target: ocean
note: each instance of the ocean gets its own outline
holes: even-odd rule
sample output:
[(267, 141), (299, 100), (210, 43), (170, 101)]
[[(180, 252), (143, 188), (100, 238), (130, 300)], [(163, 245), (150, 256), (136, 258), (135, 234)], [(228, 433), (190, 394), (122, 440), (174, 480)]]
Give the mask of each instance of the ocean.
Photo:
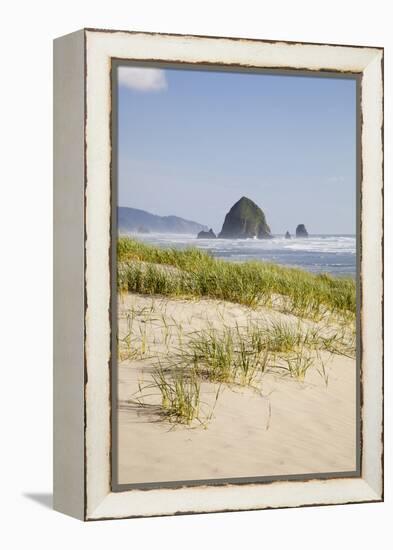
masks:
[(267, 240), (241, 239), (196, 239), (195, 235), (165, 234), (133, 234), (132, 237), (143, 242), (163, 247), (184, 248), (191, 246), (210, 252), (214, 257), (229, 261), (242, 262), (252, 260), (272, 262), (287, 266), (300, 268), (315, 273), (328, 273), (338, 276), (347, 276), (356, 277), (356, 237), (352, 235), (311, 235), (307, 238), (301, 239), (286, 239), (282, 235)]

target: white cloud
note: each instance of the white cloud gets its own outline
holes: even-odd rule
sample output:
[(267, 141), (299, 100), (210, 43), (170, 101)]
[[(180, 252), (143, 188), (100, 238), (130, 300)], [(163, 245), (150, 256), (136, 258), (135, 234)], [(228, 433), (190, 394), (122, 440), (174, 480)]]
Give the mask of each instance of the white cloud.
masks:
[(154, 68), (128, 67), (123, 66), (118, 68), (118, 80), (120, 85), (127, 87), (131, 89), (143, 92), (147, 92), (164, 90), (168, 87), (165, 73), (163, 70)]

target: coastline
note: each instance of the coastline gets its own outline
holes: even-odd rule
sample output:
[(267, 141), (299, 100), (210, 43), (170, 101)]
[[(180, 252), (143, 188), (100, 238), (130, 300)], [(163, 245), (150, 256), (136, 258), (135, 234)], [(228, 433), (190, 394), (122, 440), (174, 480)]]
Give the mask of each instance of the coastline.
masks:
[(151, 232), (147, 234), (126, 234), (121, 236), (137, 240), (147, 245), (183, 250), (189, 247), (195, 247), (212, 255), (218, 259), (233, 262), (245, 262), (253, 260), (276, 263), (283, 266), (303, 269), (315, 273), (325, 272), (335, 276), (349, 276), (355, 278), (356, 274), (356, 236), (347, 234), (338, 235), (315, 235), (311, 234), (306, 238), (297, 238), (285, 239), (285, 235), (275, 235), (270, 239), (197, 239), (195, 235), (185, 234), (167, 234)]

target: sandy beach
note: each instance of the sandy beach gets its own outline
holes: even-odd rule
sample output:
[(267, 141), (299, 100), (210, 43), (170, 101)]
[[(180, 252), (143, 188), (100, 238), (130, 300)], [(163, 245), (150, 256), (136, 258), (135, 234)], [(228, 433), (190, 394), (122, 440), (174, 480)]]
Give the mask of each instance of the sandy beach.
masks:
[[(182, 299), (126, 293), (121, 293), (118, 302), (119, 332), (118, 404), (118, 480), (120, 484), (304, 474), (352, 471), (356, 469), (356, 365), (354, 357), (325, 350), (310, 350), (309, 356), (312, 363), (303, 380), (289, 375), (278, 356), (269, 357), (270, 363), (278, 368), (268, 368), (249, 385), (216, 383), (203, 379), (200, 386), (201, 398), (200, 413), (201, 421), (194, 421), (188, 425), (169, 421), (160, 414), (161, 394), (151, 387), (153, 370), (170, 358), (177, 358), (179, 347), (186, 348), (188, 341), (201, 331), (242, 328), (252, 323), (268, 328), (275, 323), (285, 324), (305, 333), (319, 324), (264, 307), (251, 308), (243, 305), (210, 299)], [(326, 335), (332, 329), (326, 326)]]

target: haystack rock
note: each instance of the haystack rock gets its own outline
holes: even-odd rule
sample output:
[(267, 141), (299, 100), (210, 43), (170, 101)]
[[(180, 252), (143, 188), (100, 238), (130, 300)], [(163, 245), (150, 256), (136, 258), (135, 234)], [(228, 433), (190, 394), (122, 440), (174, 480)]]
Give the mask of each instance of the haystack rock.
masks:
[(226, 215), (225, 220), (219, 238), (233, 238), (237, 239), (256, 238), (261, 239), (272, 238), (271, 232), (266, 220), (264, 212), (251, 200), (246, 197), (242, 197), (239, 201), (235, 203)]
[(296, 229), (296, 237), (305, 238), (303, 237), (308, 237), (308, 233), (304, 224), (299, 224)]
[(217, 237), (211, 228), (209, 231), (200, 231), (197, 236), (198, 239), (214, 239)]

